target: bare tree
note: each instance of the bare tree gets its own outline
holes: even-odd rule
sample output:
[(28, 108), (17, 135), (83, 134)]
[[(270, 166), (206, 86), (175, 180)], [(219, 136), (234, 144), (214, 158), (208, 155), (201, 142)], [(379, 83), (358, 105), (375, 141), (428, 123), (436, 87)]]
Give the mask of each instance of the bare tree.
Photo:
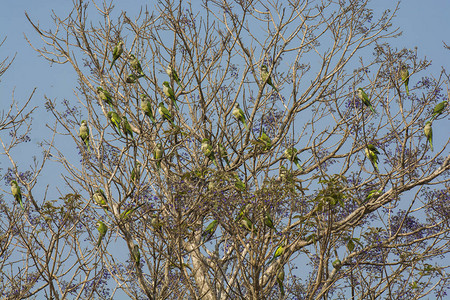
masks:
[[(28, 218), (22, 219), (13, 240), (22, 253), (21, 261), (4, 260), (14, 274), (14, 266), (22, 264), (36, 279), (20, 289), (21, 297), (44, 295), (55, 298), (110, 298), (123, 292), (133, 299), (332, 299), (420, 298), (431, 294), (442, 300), (449, 280), (446, 267), (438, 259), (448, 257), (449, 137), (439, 126), (449, 114), (446, 104), (449, 79), (444, 71), (438, 77), (426, 76), (430, 63), (408, 49), (395, 49), (388, 43), (401, 33), (390, 24), (398, 8), (379, 13), (370, 9), (369, 1), (203, 1), (201, 6), (186, 1), (159, 1), (150, 11), (144, 7), (138, 15), (116, 14), (112, 4), (89, 3), (78, 0), (69, 16), (53, 16), (55, 27), (46, 31), (27, 15), (45, 46), (32, 45), (43, 57), (54, 63), (71, 64), (78, 77), (77, 102), (64, 100), (62, 106), (50, 98), (45, 105), (55, 118), (54, 135), (43, 144), (59, 165), (66, 184), (59, 199), (27, 202)], [(423, 129), (428, 119), (440, 140), (432, 153)], [(76, 145), (78, 151), (68, 152), (59, 143)], [(32, 187), (23, 182), (30, 196)]]

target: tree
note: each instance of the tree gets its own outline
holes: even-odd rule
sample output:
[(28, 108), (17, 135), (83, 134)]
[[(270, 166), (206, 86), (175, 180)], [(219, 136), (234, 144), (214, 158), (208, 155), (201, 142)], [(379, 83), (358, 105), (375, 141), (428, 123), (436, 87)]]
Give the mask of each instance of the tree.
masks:
[[(368, 1), (204, 1), (200, 12), (187, 2), (159, 1), (152, 13), (143, 10), (139, 16), (115, 15), (112, 5), (94, 6), (79, 0), (68, 17), (54, 17), (56, 31), (41, 28), (28, 17), (46, 45), (34, 48), (49, 61), (71, 64), (78, 77), (78, 103), (65, 101), (63, 108), (49, 98), (46, 104), (56, 121), (55, 136), (69, 136), (79, 155), (58, 151), (58, 139), (46, 141), (53, 159), (61, 165), (65, 183), (60, 199), (25, 204), (28, 214), (15, 229), (14, 246), (25, 252), (19, 261), (4, 260), (12, 269), (21, 264), (28, 266), (19, 277), (27, 284), (15, 288), (21, 296), (45, 295), (56, 298), (109, 298), (119, 290), (133, 299), (333, 299), (419, 298), (432, 293), (442, 299), (448, 279), (447, 268), (438, 265), (439, 257), (448, 257), (448, 220), (449, 176), (448, 136), (436, 125), (448, 115), (448, 108), (433, 120), (434, 134), (443, 136), (432, 155), (423, 132), (424, 123), (432, 117), (434, 106), (443, 99), (442, 88), (450, 83), (445, 71), (436, 78), (426, 76), (429, 62), (418, 58), (414, 51), (394, 48), (388, 43), (400, 33), (390, 25), (396, 10), (383, 12), (377, 19)], [(161, 102), (171, 115), (170, 121), (157, 114), (155, 123), (140, 109), (143, 96), (155, 112)], [(90, 150), (78, 134), (82, 119), (87, 121)], [(371, 145), (377, 149), (378, 168), (374, 167), (364, 151)], [(406, 93), (400, 73), (402, 66), (409, 67), (409, 97)], [(102, 221), (108, 228), (98, 247), (97, 221)], [(363, 104), (357, 92), (362, 87), (374, 110)], [(113, 48), (123, 41), (123, 53), (113, 56)], [(240, 112), (237, 118), (233, 112), (237, 103), (244, 116), (245, 126)], [(173, 96), (164, 92), (163, 83), (172, 89)], [(99, 97), (99, 87), (111, 97)], [(264, 221), (270, 215), (274, 229)], [(136, 72), (136, 58), (142, 69)], [(269, 143), (260, 143), (265, 134)], [(223, 158), (226, 149), (229, 165)]]

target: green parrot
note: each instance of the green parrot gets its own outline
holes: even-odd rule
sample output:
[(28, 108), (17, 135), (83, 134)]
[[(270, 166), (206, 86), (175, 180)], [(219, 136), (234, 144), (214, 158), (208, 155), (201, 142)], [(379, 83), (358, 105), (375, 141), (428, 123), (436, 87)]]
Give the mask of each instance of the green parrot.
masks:
[(144, 75), (141, 64), (137, 58), (132, 54), (131, 54), (128, 56), (132, 59), (130, 61), (130, 65), (139, 75), (139, 77), (145, 76)]
[(431, 120), (431, 122), (438, 116), (443, 112), (448, 103), (448, 101), (443, 101), (435, 106)]
[(161, 102), (158, 107), (158, 111), (162, 118), (168, 121), (175, 127), (176, 127), (173, 117), (167, 108), (165, 107), (163, 102)]
[(279, 176), (280, 180), (285, 180), (288, 173), (288, 172), (287, 168), (283, 165), (280, 165), (279, 170)]
[(97, 225), (97, 229), (99, 232), (99, 239), (98, 237), (97, 247), (99, 247), (104, 236), (105, 236), (108, 229), (107, 225), (103, 222), (100, 220), (95, 224)]
[(218, 143), (218, 147), (217, 148), (219, 156), (222, 159), (226, 162), (229, 167), (230, 165), (228, 157), (228, 154), (226, 148), (220, 143)]
[(269, 136), (263, 130), (261, 131), (261, 135), (258, 139), (258, 141), (264, 146), (262, 146), (264, 151), (266, 151), (270, 150), (271, 146), (272, 146), (272, 142)]
[(90, 151), (89, 138), (90, 138), (89, 133), (89, 129), (87, 125), (87, 121), (86, 120), (82, 120), (81, 123), (81, 125), (79, 129), (79, 135), (82, 140), (85, 144), (87, 148), (88, 151)]
[(279, 286), (280, 290), (281, 296), (283, 296), (285, 295), (284, 286), (283, 284), (285, 276), (284, 267), (281, 267), (279, 271), (278, 270), (276, 277), (277, 275), (277, 282)]
[(401, 80), (404, 82), (407, 95), (409, 95), (409, 85), (408, 87), (409, 81), (409, 71), (407, 66), (402, 64), (400, 72)]
[(125, 80), (125, 82), (131, 84), (136, 83), (139, 77), (138, 76), (134, 74), (131, 74), (127, 76)]
[(275, 252), (273, 257), (269, 262), (269, 264), (279, 257), (283, 255), (285, 251), (286, 243), (285, 239), (280, 246), (278, 246)]
[(23, 205), (22, 198), (21, 190), (19, 186), (18, 185), (17, 181), (13, 180), (10, 184), (11, 184), (11, 190), (12, 194), (17, 202), (18, 202), (23, 210), (25, 210)]
[(215, 158), (214, 152), (210, 142), (207, 138), (205, 138), (202, 140), (201, 149), (205, 156), (212, 160), (215, 166), (218, 167), (217, 162)]
[(205, 229), (202, 233), (202, 243), (204, 243), (210, 240), (218, 226), (218, 222), (217, 220), (213, 220)]
[(123, 41), (119, 41), (119, 42), (115, 47), (113, 51), (113, 59), (110, 66), (110, 67), (109, 71), (110, 69), (111, 71), (112, 67), (118, 58), (120, 57), (124, 50), (123, 49), (124, 42)]
[(184, 91), (184, 88), (175, 69), (173, 68), (171, 64), (169, 64), (166, 70), (166, 71), (170, 78), (172, 78)]
[(244, 191), (246, 188), (246, 184), (240, 179), (238, 175), (234, 174), (233, 175), (235, 179), (235, 183), (234, 184), (236, 189), (240, 191)]
[(132, 171), (131, 174), (131, 179), (134, 184), (135, 180), (137, 182), (139, 182), (141, 173), (141, 164), (138, 160), (135, 164), (135, 166)]
[(296, 148), (292, 147), (290, 148), (285, 149), (284, 154), (284, 155), (287, 159), (295, 164), (300, 171), (303, 171), (303, 169), (300, 164), (299, 161), (300, 161), (297, 156), (298, 151)]
[(238, 103), (236, 103), (232, 111), (233, 116), (239, 121), (243, 123), (244, 127), (248, 130), (249, 130), (248, 126), (247, 126), (244, 113), (242, 109), (240, 108)]
[(247, 215), (252, 205), (251, 203), (247, 203), (247, 204), (242, 206), (235, 220), (237, 221), (243, 216)]
[(160, 220), (158, 216), (157, 215), (153, 215), (151, 220), (151, 224), (154, 229), (159, 232), (161, 232), (162, 226), (163, 225)]
[(132, 255), (135, 262), (138, 267), (139, 267), (140, 263), (140, 250), (138, 245), (134, 245), (132, 252)]
[(107, 116), (113, 126), (113, 127), (118, 134), (122, 137), (121, 128), (121, 120), (119, 116), (116, 112), (112, 111), (108, 112)]
[(373, 144), (368, 144), (365, 150), (366, 155), (371, 162), (374, 166), (379, 173), (379, 169), (377, 164), (378, 162), (378, 155), (380, 154)]
[(156, 163), (157, 167), (158, 172), (161, 168), (161, 160), (163, 156), (163, 151), (162, 144), (160, 143), (158, 143), (155, 147), (153, 151), (155, 161), (156, 159), (157, 161)]
[(336, 269), (339, 269), (341, 267), (342, 263), (338, 258), (336, 260), (332, 262), (332, 266)]
[(151, 102), (150, 102), (145, 94), (141, 94), (141, 101), (140, 103), (141, 109), (144, 113), (144, 114), (150, 118), (154, 125), (155, 123), (156, 125), (156, 120), (152, 109), (151, 106)]
[(170, 98), (171, 99), (173, 104), (176, 108), (178, 111), (179, 109), (179, 108), (176, 102), (176, 98), (173, 90), (170, 86), (170, 83), (166, 81), (164, 81), (163, 84), (163, 91), (166, 97)]
[(357, 95), (359, 99), (363, 102), (363, 104), (371, 109), (374, 114), (375, 112), (375, 111), (371, 104), (368, 96), (364, 91), (362, 88), (358, 88), (357, 91)]
[(108, 204), (107, 203), (107, 199), (105, 194), (103, 190), (101, 189), (97, 189), (93, 196), (93, 200), (100, 206), (104, 209), (107, 210), (109, 210)]
[(365, 202), (366, 202), (371, 199), (375, 197), (378, 197), (382, 192), (383, 191), (379, 190), (374, 189), (374, 190), (369, 191), (368, 195), (366, 197)]
[(273, 84), (272, 79), (269, 75), (268, 69), (266, 65), (262, 65), (260, 70), (261, 78), (262, 82), (264, 83), (266, 80), (267, 78), (267, 84), (271, 86), (277, 93), (278, 91), (275, 85)]
[(275, 227), (272, 219), (268, 212), (266, 212), (264, 218), (264, 224), (271, 229), (274, 229), (276, 232), (276, 228)]
[(430, 145), (431, 150), (433, 151), (432, 136), (433, 136), (432, 129), (432, 123), (429, 121), (427, 121), (425, 126), (424, 127), (424, 133)]
[(127, 209), (120, 214), (120, 218), (124, 221), (127, 220), (130, 215), (134, 213), (134, 211), (135, 211), (144, 204), (143, 203), (139, 205), (134, 207), (131, 207)]
[(254, 233), (255, 229), (254, 226), (250, 219), (245, 215), (243, 215), (240, 219), (240, 225), (249, 231), (253, 231)]
[(104, 90), (101, 86), (97, 87), (97, 93), (100, 99), (106, 103), (114, 110), (114, 105), (113, 103), (111, 94), (106, 90)]
[(121, 125), (121, 129), (126, 138), (130, 135), (132, 139), (133, 137), (133, 132), (131, 127), (125, 116), (122, 117)]

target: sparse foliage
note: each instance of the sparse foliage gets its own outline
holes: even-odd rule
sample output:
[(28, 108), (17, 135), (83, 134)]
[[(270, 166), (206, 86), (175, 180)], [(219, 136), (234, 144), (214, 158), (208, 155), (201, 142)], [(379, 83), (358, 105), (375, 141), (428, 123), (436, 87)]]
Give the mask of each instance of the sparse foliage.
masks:
[[(69, 16), (52, 16), (56, 26), (50, 29), (41, 28), (31, 14), (27, 16), (45, 45), (32, 45), (44, 58), (54, 63), (71, 64), (78, 77), (76, 98), (68, 94), (62, 104), (47, 98), (46, 107), (55, 120), (52, 137), (45, 141), (44, 163), (49, 155), (60, 165), (64, 182), (57, 190), (62, 194), (58, 200), (32, 198), (41, 168), (23, 177), (10, 154), (26, 116), (1, 128), (15, 130), (10, 146), (2, 145), (13, 166), (4, 181), (17, 180), (23, 191), (25, 212), (5, 194), (1, 204), (1, 253), (3, 294), (9, 299), (28, 297), (106, 299), (125, 294), (132, 299), (396, 299), (430, 297), (444, 299), (449, 280), (448, 267), (441, 261), (449, 252), (449, 136), (439, 125), (449, 114), (447, 105), (437, 114), (434, 106), (448, 100), (449, 79), (444, 70), (437, 78), (427, 72), (430, 63), (408, 49), (396, 49), (389, 44), (401, 32), (390, 24), (397, 10), (374, 11), (369, 1), (354, 0), (340, 1), (202, 1), (201, 7), (186, 1), (163, 0), (133, 16), (114, 10), (112, 4), (76, 0)], [(422, 130), (431, 119), (434, 132), (434, 153)], [(71, 153), (60, 152), (58, 143), (69, 136), (75, 150)], [(402, 67), (409, 71), (407, 92)]]

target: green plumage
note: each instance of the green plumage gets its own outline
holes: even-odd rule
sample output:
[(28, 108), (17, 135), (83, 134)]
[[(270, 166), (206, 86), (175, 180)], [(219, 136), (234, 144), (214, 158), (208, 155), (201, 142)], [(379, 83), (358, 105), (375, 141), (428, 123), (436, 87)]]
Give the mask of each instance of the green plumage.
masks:
[(277, 248), (272, 259), (269, 262), (269, 264), (279, 257), (283, 255), (285, 251), (286, 243), (286, 241), (283, 241), (281, 245), (277, 247)]
[(110, 66), (110, 67), (109, 71), (110, 69), (111, 71), (112, 67), (116, 61), (121, 55), (123, 52), (123, 47), (124, 43), (123, 41), (119, 41), (119, 42), (115, 47), (113, 51), (113, 59)]
[(251, 220), (245, 215), (243, 215), (240, 219), (240, 225), (244, 228), (249, 231), (254, 232), (255, 230), (254, 226)]
[(246, 184), (240, 179), (238, 175), (234, 174), (233, 173), (235, 180), (234, 185), (237, 190), (242, 191), (246, 190)]
[(232, 111), (233, 116), (239, 121), (243, 123), (243, 124), (247, 131), (249, 129), (246, 123), (245, 116), (245, 115), (242, 109), (240, 108), (238, 103), (236, 103)]
[(266, 80), (267, 78), (267, 84), (271, 86), (277, 93), (278, 91), (278, 90), (274, 84), (271, 77), (269, 75), (268, 69), (266, 65), (262, 65), (260, 70), (261, 78), (262, 82), (264, 83)]
[(120, 218), (122, 221), (126, 221), (136, 210), (144, 204), (140, 204), (140, 205), (133, 207), (128, 208), (120, 214)]
[(134, 71), (136, 71), (139, 76), (140, 77), (144, 76), (144, 75), (140, 61), (134, 56), (136, 55), (130, 54), (130, 62), (129, 60), (130, 65)]
[(207, 241), (212, 237), (218, 226), (218, 222), (217, 220), (213, 220), (205, 229), (202, 233), (202, 241), (203, 243)]
[(133, 138), (133, 132), (131, 127), (125, 116), (122, 117), (121, 125), (121, 129), (126, 138), (128, 138), (128, 136), (132, 136), (130, 137)]
[(261, 133), (260, 138), (259, 136), (258, 141), (264, 151), (266, 151), (270, 150), (271, 146), (272, 146), (272, 142), (269, 136), (262, 130)]
[(175, 95), (173, 90), (171, 87), (169, 82), (165, 81), (163, 83), (163, 91), (166, 97), (167, 97), (171, 100), (173, 104), (176, 108), (178, 110), (179, 108), (177, 104)]
[(374, 166), (377, 171), (379, 172), (378, 164), (377, 164), (379, 159), (378, 158), (379, 152), (375, 147), (373, 144), (368, 144), (365, 150), (366, 155), (371, 162)]
[(101, 189), (97, 189), (93, 196), (93, 200), (100, 206), (104, 209), (107, 210), (109, 210), (108, 204), (107, 203), (107, 199), (105, 194), (103, 190)]
[(201, 149), (204, 155), (209, 158), (213, 162), (216, 167), (218, 166), (215, 157), (213, 149), (210, 142), (207, 138), (204, 138), (202, 141), (201, 145)]
[(155, 231), (162, 233), (162, 228), (163, 224), (160, 220), (160, 219), (157, 215), (153, 215), (151, 219), (151, 224)]
[(427, 121), (425, 126), (424, 127), (424, 133), (426, 137), (428, 142), (429, 142), (431, 150), (434, 151), (433, 148), (432, 140), (433, 136), (432, 127), (432, 123), (429, 121)]
[(155, 146), (153, 153), (154, 154), (154, 158), (157, 162), (156, 163), (158, 172), (161, 168), (161, 160), (163, 156), (163, 150), (162, 145), (163, 144), (159, 143)]
[(432, 114), (431, 122), (438, 116), (443, 112), (448, 103), (448, 101), (444, 101), (436, 105), (433, 111), (433, 116)]
[(121, 136), (122, 136), (121, 131), (121, 120), (119, 116), (116, 112), (112, 111), (109, 111), (107, 115), (110, 122), (117, 133)]
[(277, 272), (277, 282), (279, 286), (280, 290), (281, 296), (283, 296), (285, 295), (284, 286), (283, 281), (284, 283), (285, 276), (284, 267), (280, 267), (282, 268)]
[(400, 72), (402, 82), (404, 83), (407, 95), (409, 95), (409, 71), (407, 66), (406, 65), (402, 65)]
[(300, 171), (303, 171), (303, 169), (299, 161), (300, 161), (297, 156), (298, 151), (296, 148), (292, 147), (290, 148), (285, 149), (284, 154), (285, 158), (287, 158), (290, 162), (295, 164)]
[(136, 83), (139, 77), (138, 76), (134, 74), (132, 74), (128, 75), (125, 79), (125, 82), (131, 84)]
[(89, 127), (87, 126), (87, 122), (86, 120), (82, 120), (81, 123), (79, 130), (79, 136), (85, 144), (87, 148), (88, 151), (90, 151), (90, 147), (89, 142), (90, 136)]
[(158, 111), (159, 113), (163, 119), (169, 121), (175, 128), (176, 126), (172, 115), (166, 107), (165, 107), (163, 102), (161, 102), (158, 107)]
[(132, 252), (132, 255), (135, 262), (138, 267), (140, 266), (140, 259), (141, 259), (139, 246), (138, 245), (134, 245)]
[(370, 102), (370, 100), (368, 96), (361, 87), (357, 89), (357, 94), (358, 98), (362, 101), (364, 105), (370, 108), (373, 113), (375, 113), (375, 111)]
[(100, 220), (95, 224), (97, 225), (97, 229), (99, 233), (99, 239), (98, 237), (97, 247), (99, 247), (104, 236), (105, 236), (108, 229), (107, 225), (103, 222)]
[(134, 184), (138, 184), (140, 180), (141, 170), (141, 166), (140, 162), (136, 162), (135, 166), (132, 170), (131, 175), (131, 180)]
[(144, 113), (147, 117), (148, 116), (153, 123), (154, 124), (156, 124), (156, 120), (151, 106), (151, 102), (149, 101), (147, 96), (145, 94), (141, 94), (141, 101), (140, 103), (141, 109)]
[(379, 196), (382, 192), (383, 191), (379, 190), (373, 189), (375, 190), (371, 190), (366, 197), (365, 202), (371, 199)]
[(230, 165), (228, 157), (228, 153), (225, 147), (220, 143), (218, 143), (218, 153), (220, 158), (224, 160), (229, 167)]
[(166, 69), (166, 71), (170, 78), (173, 79), (184, 91), (184, 88), (175, 69), (173, 68), (171, 64), (170, 63)]
[(97, 87), (97, 93), (100, 99), (101, 100), (108, 104), (111, 108), (112, 109), (114, 110), (114, 105), (111, 94), (106, 90), (104, 90), (101, 86)]
[(11, 190), (12, 194), (14, 197), (16, 201), (21, 207), (24, 211), (25, 209), (23, 205), (21, 190), (19, 186), (18, 185), (17, 181), (13, 180), (10, 184), (11, 184)]
[(277, 229), (275, 227), (272, 219), (268, 212), (266, 212), (264, 218), (264, 224), (268, 227), (275, 230)]
[(336, 269), (338, 269), (342, 266), (342, 262), (338, 259), (336, 259), (336, 260), (332, 262), (332, 266)]

